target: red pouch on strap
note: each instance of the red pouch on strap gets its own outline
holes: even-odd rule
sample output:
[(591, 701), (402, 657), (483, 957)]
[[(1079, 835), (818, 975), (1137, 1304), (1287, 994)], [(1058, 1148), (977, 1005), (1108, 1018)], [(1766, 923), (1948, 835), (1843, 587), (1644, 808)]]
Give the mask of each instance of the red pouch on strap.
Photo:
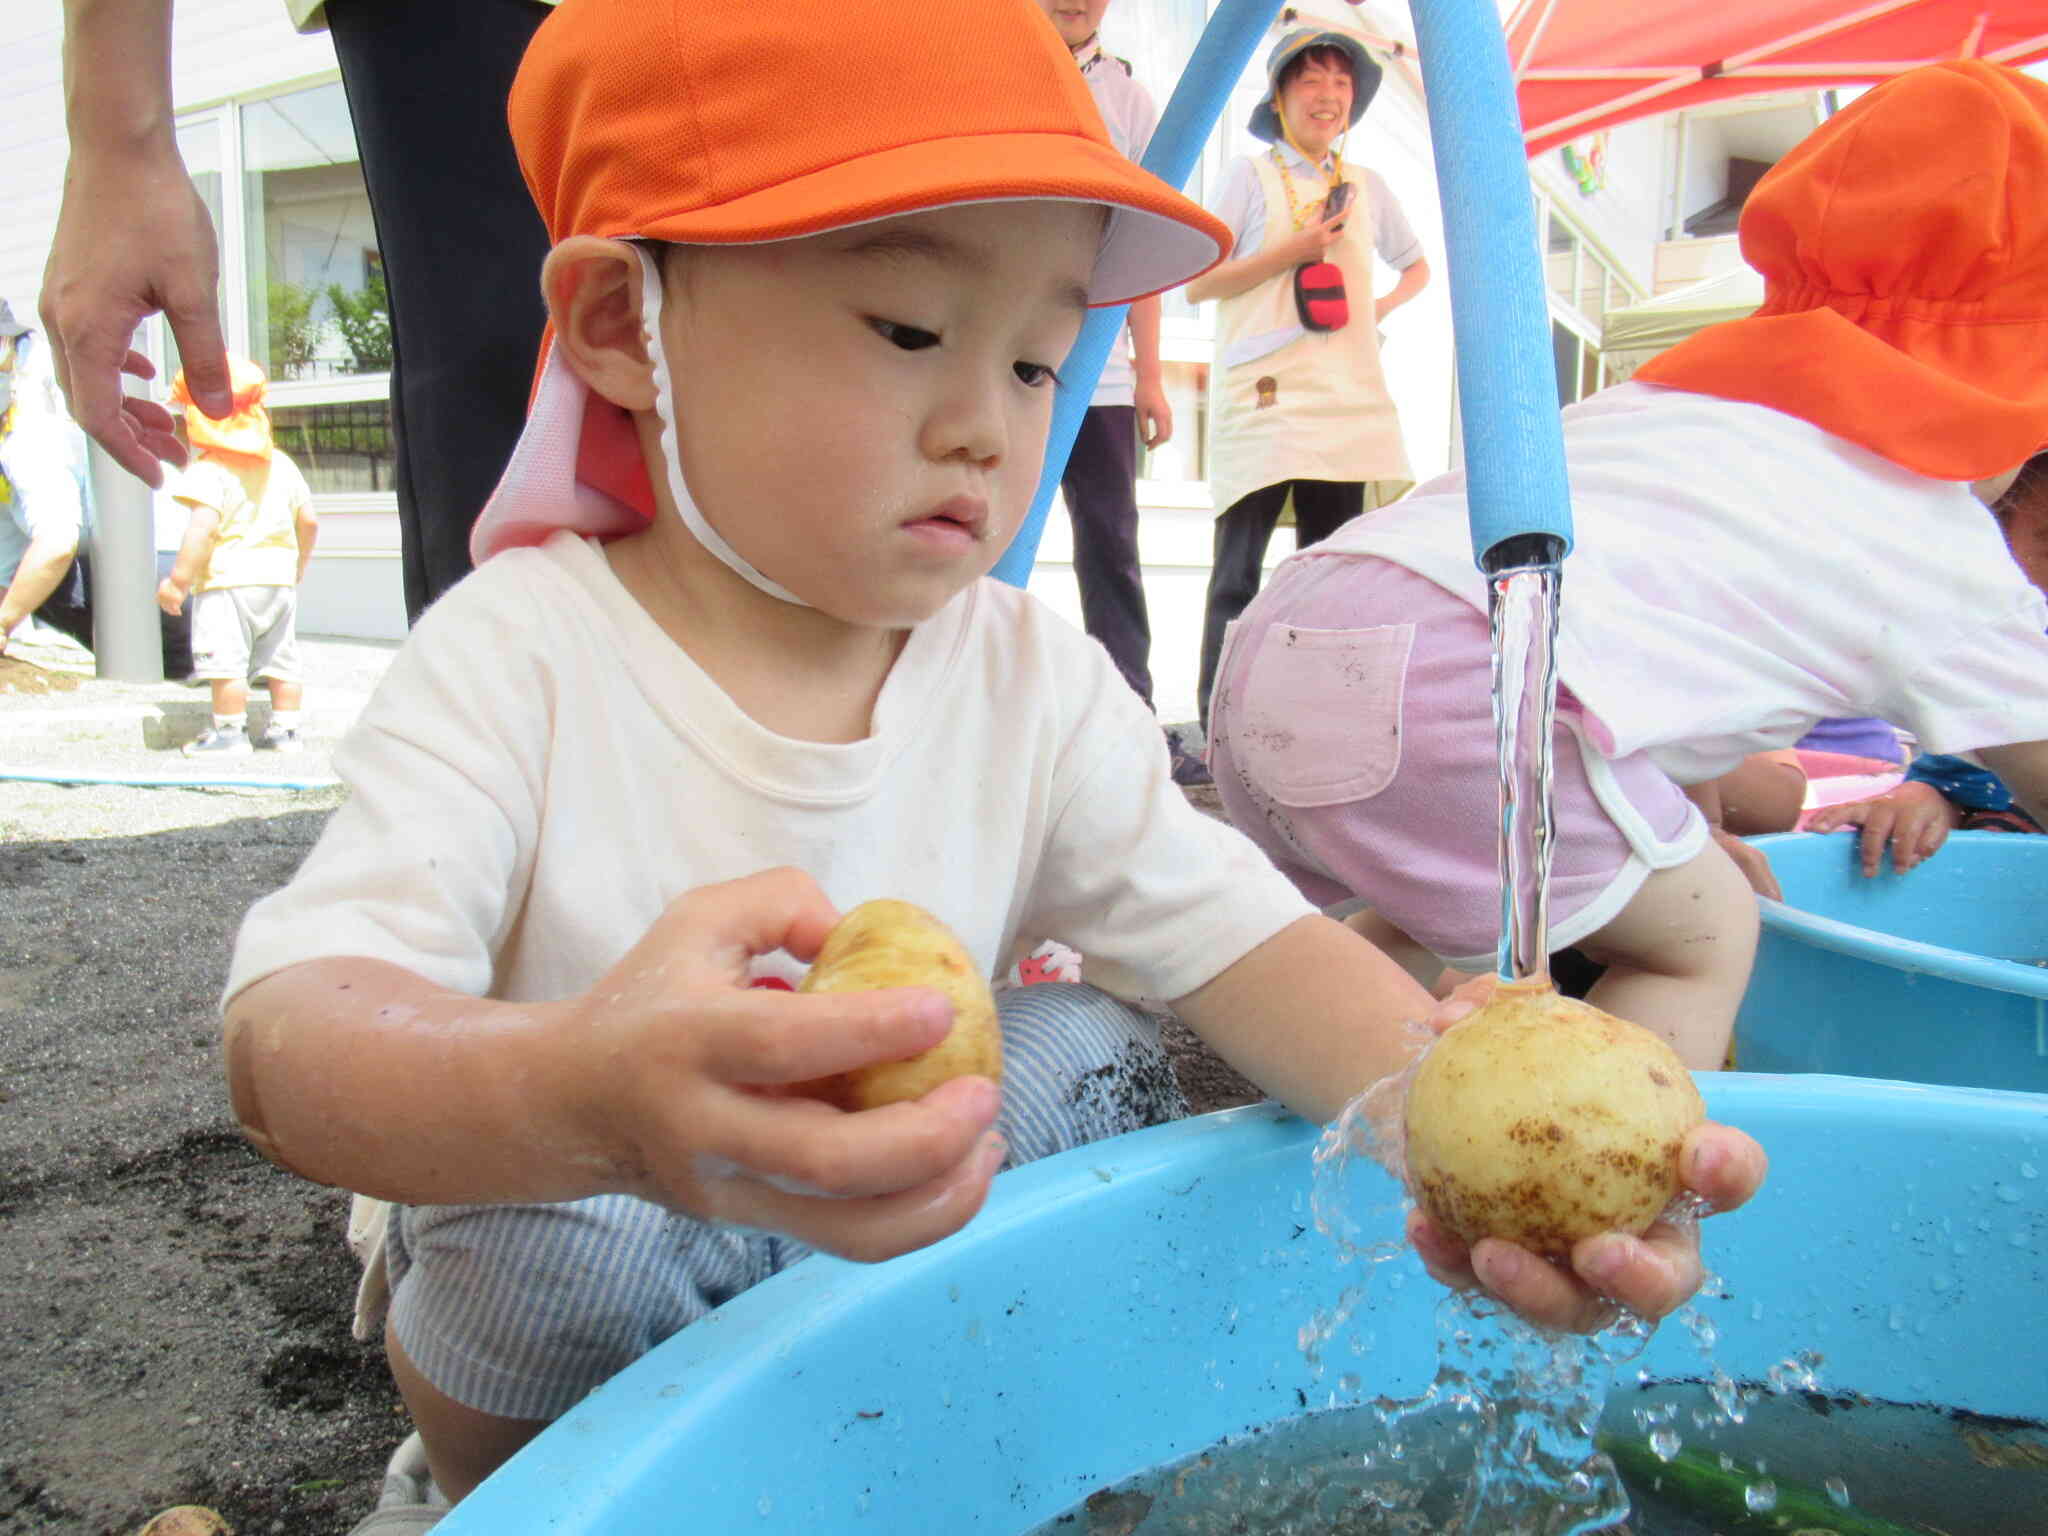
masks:
[(1294, 270), (1294, 293), (1298, 315), (1304, 328), (1313, 332), (1331, 332), (1341, 329), (1348, 321), (1348, 301), (1342, 271), (1335, 263), (1325, 262), (1304, 263)]

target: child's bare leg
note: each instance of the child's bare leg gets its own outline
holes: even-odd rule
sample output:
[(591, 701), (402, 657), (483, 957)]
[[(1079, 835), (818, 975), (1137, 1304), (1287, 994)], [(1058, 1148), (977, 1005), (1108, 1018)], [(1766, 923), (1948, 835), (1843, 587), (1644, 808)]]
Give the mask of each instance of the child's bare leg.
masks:
[(1448, 974), (1455, 979), (1463, 979), (1458, 973), (1449, 973), (1439, 957), (1370, 907), (1365, 907), (1346, 915), (1341, 921), (1366, 938), (1390, 957), (1421, 985), (1435, 991), (1441, 978)]
[(271, 677), (264, 680), (268, 689), (273, 711), (298, 711), (303, 705), (303, 686), (299, 683)]
[(1616, 919), (1578, 945), (1608, 971), (1588, 993), (1589, 1003), (1649, 1028), (1667, 1040), (1693, 1070), (1715, 1070), (1724, 1064), (1734, 1019), (1749, 980), (1759, 929), (1755, 894), (1734, 861), (1712, 841), (1688, 863), (1652, 874)]
[(245, 714), (249, 692), (247, 682), (234, 678), (216, 678), (210, 680), (211, 706), (213, 715), (220, 718), (229, 718)]
[(462, 1499), (493, 1471), (546, 1427), (545, 1421), (506, 1418), (477, 1411), (438, 1391), (412, 1364), (400, 1346), (394, 1330), (387, 1321), (385, 1340), (389, 1366), (410, 1414), (421, 1435), (434, 1481), (451, 1502)]

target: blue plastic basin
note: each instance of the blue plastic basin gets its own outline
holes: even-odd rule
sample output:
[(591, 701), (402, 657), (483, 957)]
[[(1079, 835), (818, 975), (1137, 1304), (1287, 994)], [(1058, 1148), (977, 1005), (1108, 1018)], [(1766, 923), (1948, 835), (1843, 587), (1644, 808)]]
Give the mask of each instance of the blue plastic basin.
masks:
[[(444, 1533), (907, 1532), (1025, 1532), (1099, 1488), (1325, 1399), (1333, 1384), (1312, 1374), (1296, 1345), (1299, 1327), (1358, 1278), (1308, 1216), (1315, 1128), (1263, 1105), (1180, 1122), (1071, 1152), (1002, 1176), (986, 1210), (954, 1239), (878, 1267), (812, 1259), (753, 1289), (652, 1352), (540, 1435), (437, 1528)], [(1759, 1136), (1775, 1159), (1769, 1186), (1749, 1209), (1710, 1222), (1708, 1252), (1731, 1297), (1708, 1305), (1722, 1335), (1716, 1359), (1738, 1379), (1756, 1380), (1796, 1350), (1821, 1352), (1825, 1390), (2048, 1419), (2048, 1098), (1837, 1078), (1728, 1074), (1704, 1081), (1710, 1112)], [(1432, 1309), (1441, 1295), (1407, 1253), (1376, 1271), (1369, 1354), (1333, 1369), (1361, 1371), (1367, 1394), (1416, 1395), (1436, 1364)], [(1703, 1362), (1682, 1328), (1664, 1328), (1641, 1362), (1663, 1380), (1698, 1379)]]
[(1753, 839), (1768, 855), (1784, 891), (1784, 902), (1762, 901), (1762, 934), (1755, 972), (1736, 1025), (1736, 1064), (1758, 1072), (1824, 1072), (1921, 1082), (2048, 1091), (2048, 969), (2024, 962), (2048, 959), (2048, 837), (1979, 831), (1953, 835), (1935, 857), (1901, 876), (1885, 865), (1875, 877), (1862, 876), (1853, 835), (1786, 834)]

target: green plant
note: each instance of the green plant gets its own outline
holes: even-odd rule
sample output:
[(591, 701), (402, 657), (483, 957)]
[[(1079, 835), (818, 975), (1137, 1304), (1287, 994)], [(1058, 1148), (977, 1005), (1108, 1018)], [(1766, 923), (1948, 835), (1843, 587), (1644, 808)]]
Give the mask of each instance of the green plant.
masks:
[(280, 377), (295, 377), (306, 371), (313, 362), (320, 328), (312, 319), (312, 310), (318, 295), (312, 287), (273, 279), (267, 283), (267, 308), (270, 360), (273, 373)]
[(335, 321), (354, 359), (355, 371), (365, 373), (390, 371), (392, 356), (392, 337), (387, 286), (381, 269), (372, 272), (362, 288), (352, 292), (337, 284), (328, 285), (326, 294), (334, 310)]

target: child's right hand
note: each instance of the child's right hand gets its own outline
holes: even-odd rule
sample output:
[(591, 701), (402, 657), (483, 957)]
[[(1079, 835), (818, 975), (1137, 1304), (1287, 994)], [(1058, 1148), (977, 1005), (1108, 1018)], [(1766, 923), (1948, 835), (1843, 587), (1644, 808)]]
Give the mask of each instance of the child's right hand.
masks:
[(992, 1127), (1000, 1103), (997, 1085), (980, 1077), (955, 1079), (917, 1101), (852, 1114), (786, 1091), (793, 1085), (874, 1062), (907, 1058), (935, 1045), (951, 1027), (952, 1008), (937, 992), (916, 987), (866, 993), (806, 994), (748, 987), (752, 959), (782, 948), (800, 960), (813, 959), (839, 914), (808, 875), (787, 868), (693, 891), (677, 899), (633, 949), (571, 1008), (584, 1070), (576, 1106), (630, 1192), (703, 1219), (773, 1230), (849, 1259), (873, 1262), (926, 1245), (962, 1227), (980, 1207), (1005, 1151)]
[(182, 614), (187, 589), (172, 577), (167, 576), (160, 583), (157, 593), (158, 605), (165, 614), (175, 617)]
[(1826, 807), (1807, 819), (1806, 831), (1825, 832), (1852, 825), (1861, 826), (1860, 849), (1862, 874), (1873, 878), (1878, 872), (1886, 845), (1891, 847), (1893, 870), (1902, 874), (1935, 854), (1960, 822), (1960, 811), (1931, 784), (1910, 780), (1873, 799)]

